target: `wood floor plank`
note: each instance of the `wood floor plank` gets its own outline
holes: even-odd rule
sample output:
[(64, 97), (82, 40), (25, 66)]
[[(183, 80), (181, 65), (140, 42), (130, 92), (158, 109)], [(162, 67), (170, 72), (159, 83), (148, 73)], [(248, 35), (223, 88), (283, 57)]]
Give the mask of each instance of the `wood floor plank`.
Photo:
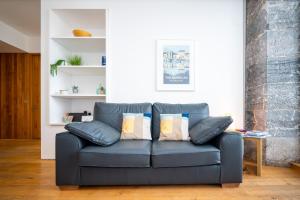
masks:
[(170, 186), (139, 186), (81, 187), (77, 190), (68, 190), (64, 191), (55, 186), (55, 162), (52, 160), (40, 160), (40, 140), (0, 140), (0, 200), (13, 199), (36, 199), (41, 200), (45, 199), (66, 200), (83, 200), (87, 199), (91, 200), (106, 199), (112, 200), (116, 199), (129, 200), (162, 200), (166, 199), (179, 200), (225, 199), (250, 200), (263, 199), (278, 200), (285, 199), (300, 200), (300, 173), (289, 168), (263, 167), (263, 173), (261, 177), (256, 176), (253, 174), (244, 174), (244, 182), (237, 188), (222, 188), (217, 185), (192, 185)]

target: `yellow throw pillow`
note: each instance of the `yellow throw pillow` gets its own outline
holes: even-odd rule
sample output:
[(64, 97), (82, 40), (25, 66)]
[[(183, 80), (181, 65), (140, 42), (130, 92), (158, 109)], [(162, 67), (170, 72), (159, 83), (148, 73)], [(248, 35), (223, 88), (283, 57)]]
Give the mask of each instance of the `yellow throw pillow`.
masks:
[(151, 133), (151, 113), (123, 113), (122, 131), (121, 135), (121, 139), (139, 139), (152, 140)]
[(180, 114), (160, 114), (160, 135), (159, 140), (190, 140), (188, 129), (189, 114), (187, 113), (184, 113)]

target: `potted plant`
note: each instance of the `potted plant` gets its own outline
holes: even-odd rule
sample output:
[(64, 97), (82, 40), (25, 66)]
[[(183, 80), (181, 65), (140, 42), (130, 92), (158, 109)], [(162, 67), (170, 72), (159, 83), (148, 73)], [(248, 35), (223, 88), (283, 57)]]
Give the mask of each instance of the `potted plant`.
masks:
[(55, 63), (50, 65), (50, 74), (54, 77), (56, 74), (57, 76), (57, 72), (58, 66), (59, 66), (63, 64), (65, 65), (65, 60), (60, 59)]
[(81, 57), (77, 55), (73, 55), (73, 56), (68, 57), (67, 62), (71, 65), (78, 66), (82, 65), (82, 58)]
[(101, 94), (105, 94), (106, 90), (105, 91), (104, 85), (103, 87), (100, 83), (96, 89), (96, 93), (97, 95)]

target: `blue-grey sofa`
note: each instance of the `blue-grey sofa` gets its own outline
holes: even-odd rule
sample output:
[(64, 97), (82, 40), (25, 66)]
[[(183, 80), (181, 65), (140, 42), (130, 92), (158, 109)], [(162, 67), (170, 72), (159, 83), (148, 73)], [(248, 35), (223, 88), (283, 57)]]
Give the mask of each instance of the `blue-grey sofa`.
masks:
[(121, 140), (111, 146), (105, 147), (95, 145), (68, 132), (60, 133), (56, 135), (56, 186), (78, 186), (101, 185), (153, 185), (176, 184), (218, 184), (235, 186), (242, 182), (243, 141), (241, 135), (231, 132), (225, 132), (215, 138), (206, 144), (202, 145), (195, 145), (188, 141), (158, 141), (160, 130), (160, 113), (178, 113), (189, 112), (189, 129), (199, 121), (209, 116), (209, 110), (208, 105), (204, 103), (198, 104), (166, 104), (158, 103), (152, 104), (148, 103), (132, 104), (96, 103), (94, 110), (94, 120), (99, 120), (121, 131), (122, 119), (122, 113), (139, 113), (152, 112), (152, 141), (146, 140)]

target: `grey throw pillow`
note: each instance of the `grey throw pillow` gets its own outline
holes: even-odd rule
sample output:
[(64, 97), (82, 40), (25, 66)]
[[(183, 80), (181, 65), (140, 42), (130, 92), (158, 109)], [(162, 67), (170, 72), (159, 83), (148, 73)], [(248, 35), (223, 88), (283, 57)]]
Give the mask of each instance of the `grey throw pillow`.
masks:
[(217, 136), (221, 134), (233, 121), (231, 117), (229, 116), (225, 116), (227, 117), (209, 117), (205, 119), (202, 120), (192, 127), (189, 132), (190, 134), (191, 139), (194, 144), (203, 144), (207, 142)]
[(89, 141), (95, 144), (103, 146), (108, 146), (113, 144), (119, 140), (120, 138), (120, 132), (108, 125), (100, 121), (93, 121), (89, 122), (71, 123), (65, 126), (65, 129), (69, 131), (73, 134)]

